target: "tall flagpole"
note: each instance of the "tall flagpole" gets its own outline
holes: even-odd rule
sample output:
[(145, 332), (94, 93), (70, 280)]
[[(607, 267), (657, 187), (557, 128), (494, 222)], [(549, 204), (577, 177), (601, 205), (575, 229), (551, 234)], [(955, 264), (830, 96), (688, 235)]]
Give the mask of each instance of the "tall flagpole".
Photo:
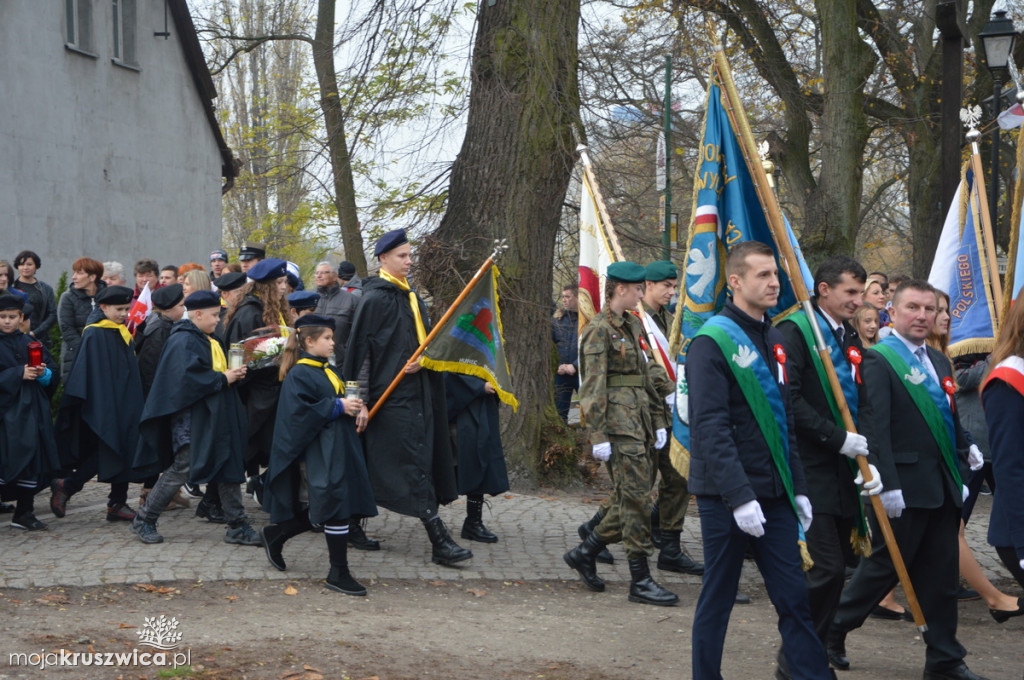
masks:
[[(972, 154), (971, 162), (974, 178), (972, 185), (972, 191), (976, 192), (981, 215), (982, 232), (985, 252), (988, 259), (989, 283), (991, 287), (996, 313), (996, 332), (1003, 307), (1003, 293), (998, 271), (988, 194), (985, 190), (985, 184), (978, 143), (981, 134), (974, 126), (977, 120), (970, 124), (970, 129), (966, 136), (971, 145)], [(963, 119), (966, 110), (960, 113)], [(993, 178), (998, 170), (993, 169)]]
[[(813, 323), (815, 313), (810, 301), (807, 286), (795, 283), (803, 280), (803, 274), (784, 225), (780, 208), (760, 160), (750, 126), (731, 75), (731, 70), (723, 48), (719, 44), (715, 52), (715, 63), (725, 89), (726, 110), (740, 138), (742, 151), (755, 188), (796, 296), (811, 323), (819, 356), (826, 372), (830, 386), (847, 431), (857, 432), (828, 349), (817, 323)], [(923, 632), (927, 630), (927, 625), (880, 498), (873, 494), (870, 499), (879, 525), (918, 629)], [(872, 476), (865, 456), (857, 456), (857, 463), (864, 482), (870, 481)]]

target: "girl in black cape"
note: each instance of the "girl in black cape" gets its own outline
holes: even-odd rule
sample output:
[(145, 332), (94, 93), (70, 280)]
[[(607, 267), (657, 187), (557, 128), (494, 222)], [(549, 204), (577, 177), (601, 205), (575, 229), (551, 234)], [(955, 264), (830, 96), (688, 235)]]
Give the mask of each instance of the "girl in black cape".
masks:
[(46, 348), (41, 347), (42, 365), (29, 367), (29, 345), (34, 339), (17, 328), (23, 320), (24, 298), (8, 293), (0, 294), (0, 493), (17, 501), (11, 524), (13, 528), (34, 531), (47, 529), (34, 515), (33, 500), (39, 482), (46, 480), (59, 463), (50, 410), (50, 400), (59, 383), (59, 369)]
[(311, 529), (313, 524), (323, 525), (329, 553), (330, 569), (326, 582), (328, 588), (350, 595), (365, 595), (367, 590), (350, 575), (347, 554), (349, 522), (354, 519), (375, 516), (377, 512), (355, 422), (363, 401), (356, 397), (344, 397), (342, 381), (328, 361), (334, 351), (334, 319), (310, 314), (296, 320), (296, 332), (289, 337), (281, 362), (280, 375), (283, 381), (277, 412), (263, 504), (273, 523), (263, 528), (261, 534), (269, 561), (277, 570), (286, 570), (281, 548), (288, 539)]

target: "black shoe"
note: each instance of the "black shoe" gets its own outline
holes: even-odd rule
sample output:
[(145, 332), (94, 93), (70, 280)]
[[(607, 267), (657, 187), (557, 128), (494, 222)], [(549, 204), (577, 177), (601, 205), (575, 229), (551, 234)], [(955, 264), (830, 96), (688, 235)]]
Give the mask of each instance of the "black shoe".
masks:
[(424, 523), (429, 538), (432, 545), (432, 562), (445, 566), (451, 566), (457, 563), (471, 559), (473, 555), (471, 551), (460, 546), (452, 539), (440, 517), (436, 516)]
[(1011, 618), (1024, 615), (1024, 606), (1020, 597), (1017, 600), (1017, 608), (1014, 610), (1005, 610), (989, 609), (990, 614), (995, 621), (1000, 624), (1004, 623)]
[(830, 629), (827, 637), (826, 650), (828, 660), (832, 667), (838, 670), (849, 670), (850, 666), (850, 662), (846, 654), (845, 645), (846, 633), (838, 631), (834, 629)]
[[(380, 541), (367, 537), (360, 521), (352, 521), (349, 525), (348, 545), (359, 550), (370, 551), (376, 551), (380, 550)], [(322, 525), (320, 525), (320, 531), (322, 531)]]
[(116, 503), (107, 507), (106, 517), (107, 521), (111, 522), (126, 521), (130, 522), (134, 520), (136, 516), (135, 511), (126, 503)]
[(155, 522), (150, 522), (143, 520), (138, 514), (133, 521), (130, 528), (132, 533), (136, 535), (143, 544), (158, 544), (163, 542), (163, 537), (158, 533)]
[(628, 597), (629, 601), (660, 606), (675, 606), (679, 601), (678, 595), (667, 590), (661, 586), (651, 577), (646, 557), (628, 560), (631, 577), (631, 583)]
[(354, 596), (364, 596), (368, 594), (366, 588), (356, 581), (351, 575), (347, 567), (332, 566), (326, 581), (326, 587), (331, 590)]
[(202, 488), (197, 484), (187, 483), (183, 485), (183, 493), (192, 498), (202, 499), (204, 495)]
[(738, 592), (734, 600), (734, 604), (745, 605), (751, 604), (751, 599), (748, 595)]
[(604, 592), (606, 583), (597, 575), (595, 561), (596, 555), (606, 547), (597, 540), (593, 533), (589, 533), (581, 544), (563, 555), (563, 559), (567, 565), (578, 572), (583, 583), (591, 590), (595, 592)]
[(258, 532), (265, 549), (268, 560), (273, 567), (280, 571), (285, 571), (287, 566), (283, 557), (282, 551), (285, 540), (280, 525), (272, 524), (260, 528)]
[[(591, 535), (593, 528), (599, 524), (601, 517), (599, 514), (595, 514), (594, 518), (578, 527), (578, 534), (581, 540), (585, 541), (587, 537)], [(596, 562), (610, 565), (614, 563), (614, 556), (604, 547), (595, 557)]]
[(36, 518), (33, 512), (29, 512), (19, 516), (14, 516), (10, 524), (12, 528), (29, 531), (39, 531), (47, 529), (47, 525)]
[(870, 617), (885, 620), (894, 620), (913, 621), (913, 615), (906, 609), (901, 613), (880, 605), (876, 605), (869, 615)]
[(8, 503), (4, 503), (0, 502), (0, 514), (14, 513), (16, 508), (15, 504)]
[(247, 522), (237, 527), (226, 529), (224, 540), (225, 543), (247, 546), (258, 546), (263, 544), (260, 535)]
[(257, 475), (251, 478), (252, 489), (251, 494), (253, 499), (257, 505), (261, 508), (263, 507), (262, 500), (263, 502), (264, 488), (264, 479), (262, 475)]
[(923, 680), (986, 680), (986, 679), (972, 672), (964, 662), (954, 668), (943, 671), (935, 671), (926, 669), (923, 674)]
[(484, 502), (482, 497), (471, 497), (467, 499), (467, 515), (461, 531), (461, 537), (465, 539), (485, 543), (497, 543), (499, 537), (486, 528), (482, 520), (482, 510)]
[(203, 518), (212, 523), (219, 524), (226, 524), (227, 520), (220, 505), (215, 505), (204, 499), (197, 504), (195, 516)]
[(704, 565), (692, 559), (683, 549), (680, 542), (681, 536), (681, 531), (662, 531), (664, 541), (657, 562), (657, 569), (693, 575), (704, 575)]

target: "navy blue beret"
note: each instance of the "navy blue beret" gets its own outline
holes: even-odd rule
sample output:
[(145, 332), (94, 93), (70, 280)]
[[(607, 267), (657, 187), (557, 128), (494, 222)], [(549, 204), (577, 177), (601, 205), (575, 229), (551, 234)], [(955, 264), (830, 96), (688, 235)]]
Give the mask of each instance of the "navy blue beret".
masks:
[(230, 272), (215, 279), (213, 282), (219, 291), (229, 291), (237, 289), (243, 286), (247, 282), (247, 277), (245, 273), (237, 272)]
[(374, 251), (374, 256), (377, 257), (399, 246), (408, 242), (407, 236), (404, 229), (396, 229), (386, 233), (377, 241)]
[(134, 293), (132, 289), (124, 286), (114, 285), (112, 286), (107, 286), (98, 292), (94, 298), (95, 304), (108, 305), (123, 305), (132, 303)]
[(251, 267), (246, 273), (248, 278), (261, 282), (271, 281), (287, 275), (287, 265), (286, 261), (276, 258), (268, 258), (259, 262)]
[(167, 310), (176, 306), (184, 297), (183, 288), (181, 284), (176, 283), (158, 288), (152, 293), (151, 298), (154, 307), (161, 310)]
[(296, 291), (287, 296), (288, 306), (295, 309), (312, 309), (316, 307), (320, 299), (320, 294), (310, 291)]
[(334, 330), (336, 325), (334, 318), (313, 314), (308, 314), (298, 318), (293, 325), (297, 329), (305, 327), (326, 327)]
[(221, 307), (220, 296), (215, 292), (208, 290), (197, 290), (189, 295), (185, 300), (185, 305), (187, 310), (194, 310), (207, 309), (213, 307)]

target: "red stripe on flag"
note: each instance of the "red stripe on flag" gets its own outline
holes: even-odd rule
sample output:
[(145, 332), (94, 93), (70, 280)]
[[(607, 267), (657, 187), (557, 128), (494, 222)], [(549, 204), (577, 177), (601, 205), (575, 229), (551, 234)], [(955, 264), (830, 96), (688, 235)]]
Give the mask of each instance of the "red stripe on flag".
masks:
[(599, 278), (592, 268), (584, 266), (578, 266), (579, 278), (579, 287), (585, 289), (589, 294), (595, 309), (598, 313), (601, 309), (600, 282)]
[(695, 217), (695, 224), (717, 223), (718, 219), (716, 214), (711, 213), (709, 214), (700, 214)]

